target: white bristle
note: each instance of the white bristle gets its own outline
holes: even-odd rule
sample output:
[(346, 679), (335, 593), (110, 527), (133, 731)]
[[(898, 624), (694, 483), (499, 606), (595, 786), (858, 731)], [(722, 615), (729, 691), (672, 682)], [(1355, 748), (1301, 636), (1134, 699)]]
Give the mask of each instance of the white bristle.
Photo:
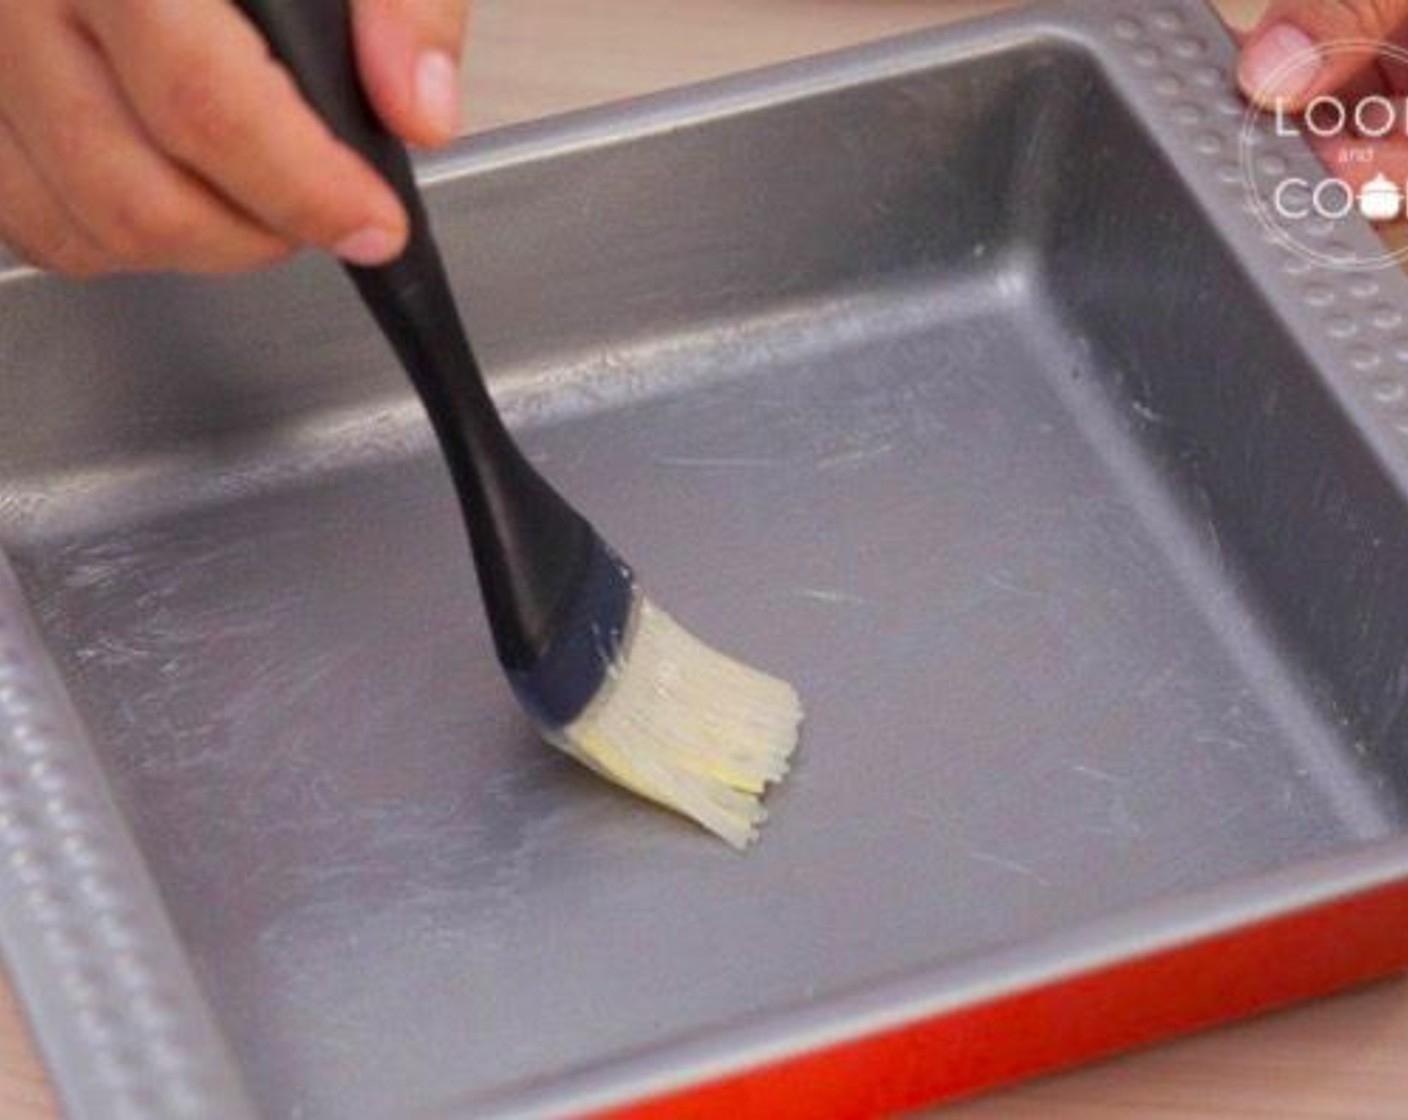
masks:
[(602, 775), (644, 797), (689, 817), (741, 850), (753, 840), (767, 813), (761, 802), (765, 787), (786, 775), (789, 758), (797, 744), (802, 711), (798, 694), (788, 683), (755, 670), (711, 648), (642, 596), (638, 601), (621, 657), (608, 670), (608, 680), (581, 716), (565, 728), (553, 729), (548, 735), (555, 744)]

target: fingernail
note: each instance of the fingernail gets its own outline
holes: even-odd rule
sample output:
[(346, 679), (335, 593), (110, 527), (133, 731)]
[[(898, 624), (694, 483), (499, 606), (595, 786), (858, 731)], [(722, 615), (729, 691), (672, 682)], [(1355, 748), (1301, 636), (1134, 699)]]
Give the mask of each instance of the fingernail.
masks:
[(390, 231), (380, 228), (372, 227), (361, 230), (346, 237), (335, 246), (334, 251), (338, 257), (352, 264), (368, 267), (387, 263), (396, 256), (401, 246), (401, 240)]
[(433, 50), (423, 53), (417, 65), (415, 80), (416, 109), (421, 118), (436, 133), (446, 138), (454, 137), (459, 132), (460, 114), (459, 81), (458, 68), (454, 60), (443, 51)]
[(1278, 100), (1293, 101), (1307, 93), (1321, 72), (1323, 63), (1311, 38), (1297, 27), (1287, 23), (1278, 23), (1259, 35), (1243, 53), (1239, 66), (1239, 80), (1245, 92), (1258, 103), (1270, 106)]

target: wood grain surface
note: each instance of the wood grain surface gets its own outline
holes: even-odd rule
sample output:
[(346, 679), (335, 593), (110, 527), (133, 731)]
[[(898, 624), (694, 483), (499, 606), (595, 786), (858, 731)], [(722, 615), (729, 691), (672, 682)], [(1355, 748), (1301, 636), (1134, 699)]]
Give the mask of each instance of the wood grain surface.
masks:
[[(500, 0), (478, 0), (472, 19), (466, 96), (468, 128), (476, 130), (636, 94), (1006, 7), (1000, 0)], [(1162, 1047), (945, 1110), (949, 1120), (1408, 1120), (1408, 980), (1399, 980)], [(0, 982), (0, 1120), (51, 1120), (60, 1113), (8, 987)], [(1218, 5), (1233, 22), (1249, 23), (1263, 5), (1255, 0), (1224, 0)]]

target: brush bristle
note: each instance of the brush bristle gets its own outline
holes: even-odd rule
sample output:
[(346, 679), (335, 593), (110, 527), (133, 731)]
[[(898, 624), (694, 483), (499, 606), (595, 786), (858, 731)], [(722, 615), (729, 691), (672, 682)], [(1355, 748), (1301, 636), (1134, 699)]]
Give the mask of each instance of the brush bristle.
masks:
[(768, 784), (782, 780), (798, 740), (802, 711), (798, 694), (788, 683), (758, 671), (711, 648), (642, 596), (635, 605), (629, 634), (598, 695), (575, 722), (547, 733), (554, 743), (608, 779), (698, 822), (738, 849), (748, 847), (767, 815), (761, 799)]

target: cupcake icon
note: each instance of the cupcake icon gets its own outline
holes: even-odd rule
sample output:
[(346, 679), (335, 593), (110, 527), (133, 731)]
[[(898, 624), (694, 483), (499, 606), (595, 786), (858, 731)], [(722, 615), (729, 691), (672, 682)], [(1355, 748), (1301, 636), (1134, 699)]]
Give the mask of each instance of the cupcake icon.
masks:
[(1404, 200), (1404, 192), (1395, 184), (1380, 172), (1361, 189), (1359, 200), (1360, 211), (1366, 219), (1375, 222), (1388, 222), (1397, 219), (1402, 211)]

